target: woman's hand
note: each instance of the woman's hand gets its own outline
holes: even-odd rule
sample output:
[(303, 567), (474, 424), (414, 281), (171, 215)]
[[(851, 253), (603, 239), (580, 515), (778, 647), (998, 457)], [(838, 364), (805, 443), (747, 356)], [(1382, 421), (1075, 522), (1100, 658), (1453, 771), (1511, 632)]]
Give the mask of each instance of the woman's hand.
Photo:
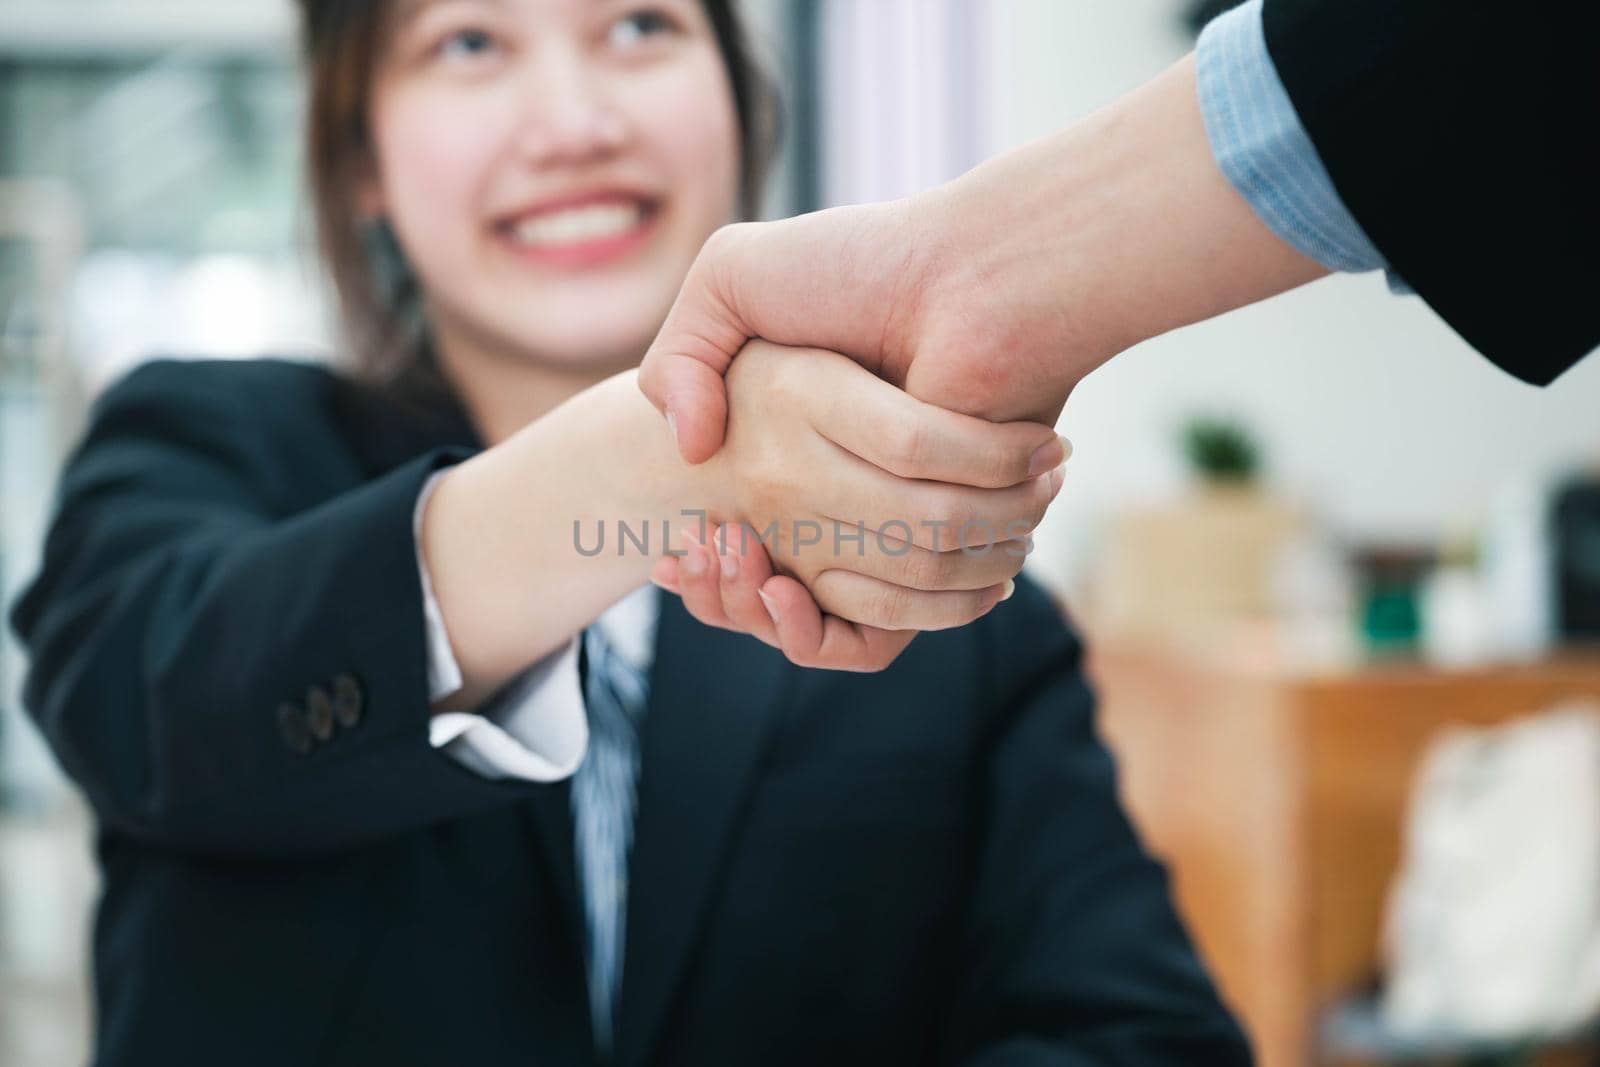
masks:
[(884, 667), (910, 641), (910, 631), (960, 626), (989, 611), (1007, 592), (1028, 551), (1028, 537), (1061, 484), (1066, 444), (1047, 426), (1024, 423), (997, 425), (921, 403), (834, 352), (788, 349), (752, 341), (727, 379), (732, 400), (726, 448), (699, 470), (707, 514), (725, 524), (715, 536), (683, 545), (688, 555), (658, 564), (653, 578), (683, 595), (688, 609), (704, 622), (753, 633), (803, 665), (868, 670)]
[[(650, 580), (680, 597), (689, 613), (704, 624), (751, 635), (782, 652), (791, 661), (802, 667), (873, 672), (887, 667), (916, 636), (917, 631), (880, 629), (823, 614), (808, 591), (797, 580), (774, 573), (769, 555), (748, 527), (732, 528), (708, 525), (706, 545), (694, 537), (685, 538), (682, 556), (665, 556), (657, 562)], [(1010, 595), (1012, 583), (1008, 582), (998, 601)]]
[(686, 536), (681, 556), (667, 556), (658, 561), (650, 579), (681, 598), (690, 614), (706, 625), (746, 633), (783, 652), (795, 664), (806, 667), (864, 671), (879, 670), (890, 664), (915, 636), (915, 631), (891, 631), (857, 624), (822, 614), (811, 596), (796, 580), (774, 574), (769, 556), (748, 527), (707, 526), (705, 544)]
[[(1049, 427), (1025, 424), (995, 425), (919, 403), (840, 355), (751, 343), (727, 381), (735, 405), (728, 446), (708, 464), (689, 466), (629, 371), (586, 390), (441, 477), (422, 515), (420, 547), (464, 680), (452, 706), (473, 707), (598, 617), (603, 610), (645, 580), (661, 549), (626, 550), (618, 524), (642, 519), (681, 552), (685, 509), (704, 509), (710, 521), (775, 530), (775, 567), (755, 545), (756, 563), (778, 574), (762, 588), (778, 607), (775, 624), (752, 588), (718, 623), (765, 635), (800, 664), (880, 670), (910, 641), (909, 631), (959, 625), (988, 610), (1022, 563), (1024, 527), (1032, 529), (1059, 479), (1033, 473), (1060, 465), (1066, 449)], [(967, 545), (995, 539), (986, 551), (958, 551), (959, 524), (969, 521)], [(585, 551), (610, 528), (605, 550)], [(834, 518), (847, 539), (834, 551)], [(863, 523), (861, 541), (851, 540), (857, 520)], [(696, 614), (701, 599), (685, 597)]]

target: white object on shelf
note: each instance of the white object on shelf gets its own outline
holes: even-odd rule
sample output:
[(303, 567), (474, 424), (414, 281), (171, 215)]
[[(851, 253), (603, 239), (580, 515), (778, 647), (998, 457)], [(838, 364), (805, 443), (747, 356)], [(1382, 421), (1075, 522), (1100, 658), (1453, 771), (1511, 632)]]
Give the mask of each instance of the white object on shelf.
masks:
[(1482, 663), (1493, 658), (1496, 648), (1496, 627), (1484, 582), (1473, 570), (1458, 565), (1438, 568), (1425, 582), (1421, 591), (1423, 652), (1431, 662), (1444, 666), (1464, 667)]
[(1542, 486), (1529, 483), (1505, 487), (1495, 495), (1484, 543), (1484, 571), (1486, 587), (1497, 629), (1497, 643), (1502, 654), (1511, 659), (1530, 660), (1545, 652), (1551, 644), (1554, 620), (1550, 538), (1547, 528), (1547, 498)]
[(1581, 702), (1493, 729), (1450, 728), (1431, 744), (1414, 786), (1405, 831), (1405, 855), (1389, 900), (1386, 931), (1388, 978), (1381, 1005), (1384, 1024), (1398, 1038), (1413, 1040), (1445, 1035), (1466, 1040), (1523, 1040), (1568, 1032), (1600, 1013), (1600, 707)]

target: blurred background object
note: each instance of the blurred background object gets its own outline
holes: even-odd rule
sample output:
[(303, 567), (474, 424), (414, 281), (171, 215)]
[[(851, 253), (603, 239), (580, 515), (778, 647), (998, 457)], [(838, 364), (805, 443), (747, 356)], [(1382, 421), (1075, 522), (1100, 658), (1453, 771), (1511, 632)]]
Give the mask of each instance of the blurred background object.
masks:
[[(22, 719), (15, 694), (24, 661), (8, 630), (0, 644), (0, 885), (0, 1063), (39, 1064), (82, 1061), (87, 1038), (88, 1008), (83, 978), (86, 931), (84, 921), (93, 879), (85, 846), (87, 825), (81, 806), (68, 800), (43, 744)], [(0, 179), (0, 585), (9, 604), (18, 571), (32, 565), (58, 457), (76, 427), (82, 407), (82, 386), (66, 360), (67, 289), (79, 264), (84, 235), (77, 202), (68, 189), (49, 180)]]
[[(1429, 971), (1384, 954), (1387, 901), (1428, 859), (1410, 826), (1443, 803), (1418, 777), (1453, 730), (1518, 722), (1571, 699), (1600, 699), (1600, 359), (1589, 359), (1545, 391), (1518, 384), (1474, 354), (1415, 299), (1394, 298), (1378, 276), (1342, 276), (1148, 343), (1092, 375), (1074, 391), (1061, 424), (1076, 446), (1065, 489), (1038, 535), (1030, 570), (1059, 592), (1089, 636), (1105, 734), (1121, 760), (1124, 796), (1152, 848), (1171, 864), (1180, 905), (1224, 991), (1254, 1036), (1263, 1066), (1431, 1062), (1594, 1063), (1585, 1025), (1557, 1035), (1531, 1025), (1488, 1044), (1445, 1032), (1417, 1042), (1385, 998), (1435, 1004)], [(299, 181), (301, 94), (289, 0), (0, 0), (0, 590), (8, 605), (35, 566), (56, 472), (94, 394), (139, 360), (158, 355), (326, 355), (332, 337)], [(911, 193), (961, 173), (983, 158), (1076, 120), (1174, 62), (1225, 0), (747, 0), (787, 99), (786, 139), (766, 208), (772, 216)], [(88, 818), (20, 709), (21, 656), (8, 627), (0, 641), (0, 1067), (51, 1067), (85, 1061), (91, 1008), (83, 988), (93, 889)], [(1573, 906), (1540, 913), (1549, 938), (1589, 943), (1594, 874), (1575, 861), (1548, 887)], [(1582, 799), (1522, 807), (1523, 845), (1587, 836), (1597, 814)], [(1567, 750), (1531, 745), (1524, 763), (1546, 797), (1582, 798), (1593, 770)], [(1571, 972), (1552, 967), (1513, 991), (1551, 1013), (1573, 992)], [(1450, 931), (1446, 912), (1421, 895), (1410, 929)]]
[(1556, 496), (1553, 537), (1556, 562), (1554, 577), (1557, 601), (1557, 625), (1560, 638), (1570, 641), (1600, 641), (1600, 468), (1576, 477), (1560, 488)]
[(1570, 1033), (1588, 1025), (1600, 1009), (1600, 705), (1574, 704), (1491, 729), (1448, 728), (1430, 743), (1416, 778), (1404, 835), (1404, 862), (1390, 896), (1385, 933), (1386, 985), (1381, 1006), (1384, 1025), (1399, 1040), (1418, 1045), (1441, 1039), (1500, 1045)]
[[(276, 349), (303, 350), (324, 334), (315, 278), (302, 255), (297, 197), (299, 92), (292, 53), (293, 24), (287, 3), (69, 0), (0, 0), (0, 590), (8, 607), (35, 566), (57, 468), (80, 431), (90, 397), (134, 362), (159, 352), (243, 356)], [(87, 920), (95, 889), (87, 814), (20, 710), (23, 658), (8, 627), (0, 644), (0, 1063), (10, 1067), (53, 1067), (87, 1061), (91, 1010), (86, 992)]]
[(1290, 542), (1304, 531), (1307, 520), (1260, 481), (1260, 448), (1239, 420), (1214, 417), (1194, 417), (1185, 424), (1178, 441), (1190, 467), (1191, 487), (1175, 502), (1129, 509), (1111, 519), (1100, 560), (1092, 572), (1093, 584), (1080, 601), (1101, 634), (1183, 641), (1208, 640), (1217, 621), (1232, 620), (1241, 624), (1271, 620), (1276, 610), (1274, 577)]

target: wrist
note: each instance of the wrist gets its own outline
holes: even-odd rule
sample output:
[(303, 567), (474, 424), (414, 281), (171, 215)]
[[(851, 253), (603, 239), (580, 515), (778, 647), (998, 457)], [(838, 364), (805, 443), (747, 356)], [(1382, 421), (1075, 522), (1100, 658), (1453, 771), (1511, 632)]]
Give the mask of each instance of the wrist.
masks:
[(1121, 351), (1152, 337), (1293, 288), (1326, 272), (1272, 235), (1227, 181), (1215, 163), (1201, 116), (1192, 57), (1178, 63), (1149, 83), (1066, 129), (1007, 152), (918, 199), (925, 230), (937, 234), (915, 331), (918, 353), (940, 349), (991, 354), (992, 398), (978, 392), (974, 413), (993, 418), (1049, 416), (1049, 405), (1017, 408), (1016, 395), (1048, 395), (1058, 407), (1079, 379)]
[(720, 521), (729, 510), (715, 473), (722, 467), (716, 458), (694, 466), (682, 460), (668, 426), (639, 389), (636, 370), (629, 370), (604, 381), (594, 391), (597, 404), (595, 447), (608, 453), (610, 461), (596, 466), (596, 475), (603, 481), (598, 495), (610, 502), (610, 523), (647, 524), (650, 531), (650, 555), (659, 556), (669, 548), (681, 551), (683, 532), (695, 533), (700, 526), (699, 513), (705, 512), (711, 521)]
[(1147, 339), (1264, 299), (1327, 273), (1274, 236), (1222, 174), (1216, 162), (1200, 108), (1194, 59), (1191, 54), (1137, 90), (1073, 127), (1058, 146), (1071, 184), (1069, 190), (1079, 207), (1075, 254), (1070, 257), (1075, 290), (1082, 299), (1107, 309), (1099, 336), (1106, 358)]
[(919, 197), (920, 230), (932, 235), (923, 245), (932, 261), (922, 268), (928, 293), (917, 324), (919, 336), (933, 342), (948, 324), (945, 308), (963, 309), (962, 293), (985, 292), (988, 305), (1003, 312), (974, 327), (993, 338), (983, 349), (998, 352), (1051, 347), (1073, 363), (1098, 362), (1143, 338), (1123, 298), (1124, 279), (1107, 277), (1110, 247), (1124, 234), (1127, 175), (1114, 157), (1119, 153), (1117, 121), (1103, 112), (997, 156)]

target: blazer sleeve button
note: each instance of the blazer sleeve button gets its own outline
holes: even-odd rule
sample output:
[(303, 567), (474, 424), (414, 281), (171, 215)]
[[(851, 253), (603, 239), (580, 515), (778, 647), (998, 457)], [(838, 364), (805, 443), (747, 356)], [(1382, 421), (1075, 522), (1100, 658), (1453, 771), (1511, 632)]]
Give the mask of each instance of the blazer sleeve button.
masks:
[(358, 725), (362, 717), (364, 701), (360, 684), (354, 676), (348, 673), (340, 673), (333, 678), (333, 710), (337, 723), (344, 728), (350, 728)]
[(332, 737), (334, 724), (334, 710), (332, 701), (326, 689), (313, 685), (308, 689), (305, 702), (306, 720), (311, 734), (318, 742), (326, 742)]
[(304, 710), (295, 704), (288, 702), (279, 704), (277, 711), (277, 723), (281, 739), (291, 751), (301, 755), (307, 754), (313, 746), (314, 741)]

